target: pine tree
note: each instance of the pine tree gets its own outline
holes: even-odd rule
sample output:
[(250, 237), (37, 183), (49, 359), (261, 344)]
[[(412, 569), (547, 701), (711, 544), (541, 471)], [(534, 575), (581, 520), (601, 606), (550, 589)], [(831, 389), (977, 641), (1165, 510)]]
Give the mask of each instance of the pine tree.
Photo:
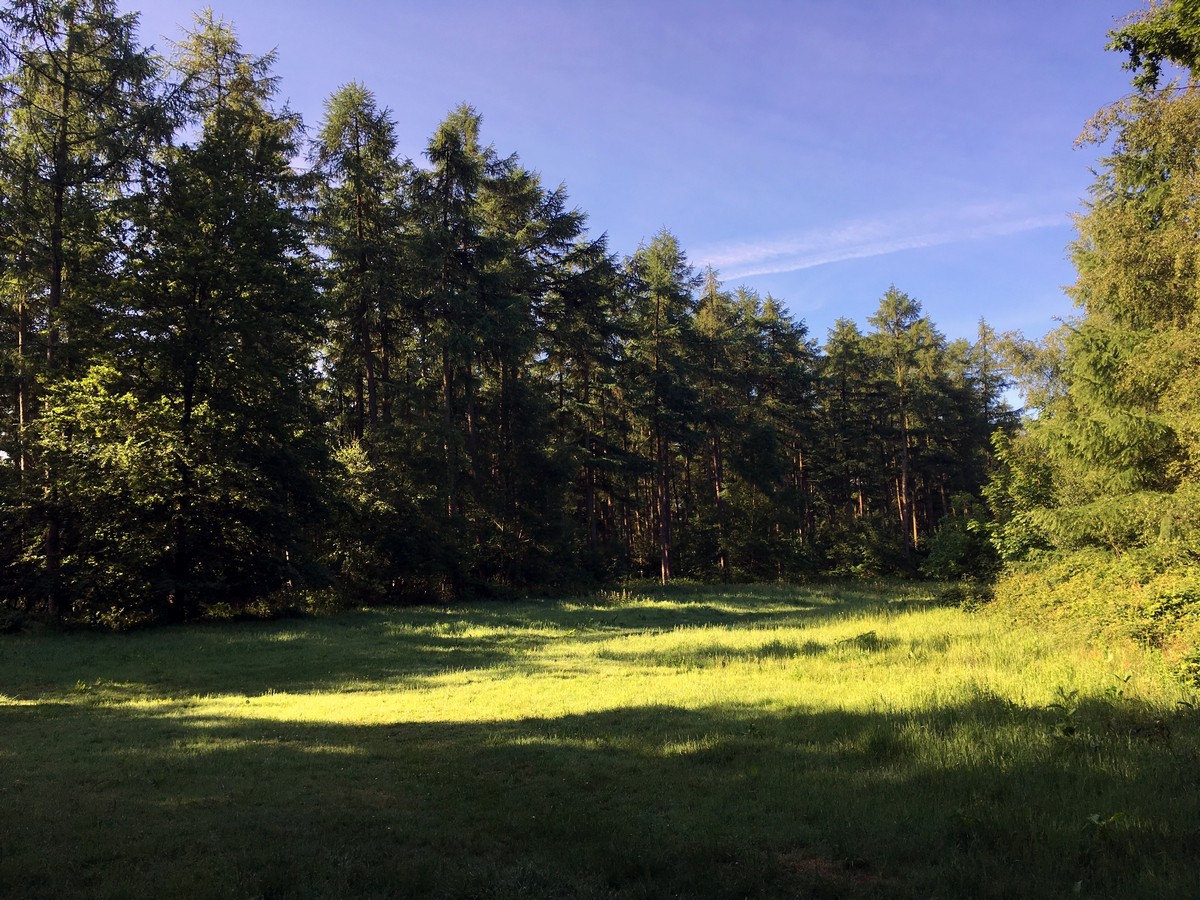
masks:
[[(738, 411), (747, 392), (741, 376), (745, 366), (740, 365), (753, 351), (745, 345), (745, 320), (731, 293), (724, 289), (711, 268), (704, 273), (704, 283), (696, 312), (695, 327), (699, 357), (697, 361), (698, 401), (707, 447), (703, 464), (707, 472), (708, 487), (701, 502), (696, 504), (699, 520), (709, 525), (714, 539), (702, 541), (703, 555), (715, 556), (718, 575), (727, 582), (732, 575), (729, 491), (726, 456), (729, 452), (730, 436), (736, 426)], [(696, 530), (706, 530), (701, 524)]]
[(820, 367), (821, 380), (820, 395), (822, 438), (821, 443), (825, 450), (826, 468), (821, 478), (827, 489), (825, 514), (830, 523), (848, 527), (867, 516), (869, 499), (873, 494), (869, 486), (875, 469), (871, 461), (875, 415), (873, 359), (867, 349), (865, 337), (854, 322), (842, 317), (828, 332)]
[(465, 105), (451, 113), (431, 138), (426, 154), (431, 167), (414, 171), (408, 190), (405, 284), (413, 340), (407, 366), (415, 373), (414, 413), (423, 430), (412, 441), (411, 469), (417, 482), (437, 486), (447, 579), (455, 591), (475, 582), (529, 583), (562, 563), (572, 530), (563, 513), (580, 462), (576, 449), (553, 439), (555, 408), (564, 404), (564, 363), (589, 366), (604, 354), (603, 314), (565, 305), (607, 302), (598, 292), (611, 278), (611, 263), (602, 244), (582, 242), (584, 216), (568, 206), (566, 189), (546, 190), (537, 174), (480, 142), (480, 116)]
[(71, 599), (61, 571), (71, 534), (78, 533), (52, 454), (37, 454), (36, 441), (46, 409), (45, 393), (81, 374), (96, 354), (105, 352), (109, 316), (120, 299), (114, 296), (115, 270), (124, 251), (121, 203), (149, 148), (164, 138), (167, 128), (166, 106), (160, 96), (159, 64), (136, 41), (137, 15), (119, 15), (111, 0), (17, 0), (0, 11), (0, 61), (4, 68), (0, 91), (0, 178), (5, 196), (0, 234), (7, 268), (3, 295), (12, 402), (3, 426), (5, 449), (16, 461), (19, 495), (7, 509), (29, 509), (28, 524), (40, 528), (40, 537), (18, 528), (26, 563), (40, 573), (38, 587), (26, 586), (56, 620), (69, 611)]
[(297, 151), (298, 117), (270, 108), (275, 86), (271, 56), (255, 57), (243, 51), (232, 27), (206, 9), (176, 48), (175, 66), (182, 77), (196, 137), (164, 150), (132, 218), (131, 293), (113, 392), (127, 393), (155, 412), (154, 438), (163, 448), (157, 491), (148, 497), (130, 493), (141, 504), (158, 553), (144, 562), (152, 593), (147, 603), (157, 614), (177, 618), (194, 614), (209, 594), (238, 604), (303, 577), (317, 519), (324, 450), (312, 400), (313, 356), (320, 313), (301, 209), (303, 183), (289, 163)]
[(920, 303), (891, 286), (885, 294), (876, 313), (868, 319), (874, 330), (869, 345), (879, 361), (881, 380), (890, 408), (886, 421), (893, 445), (891, 454), (895, 468), (895, 504), (906, 553), (919, 547), (920, 524), (917, 512), (916, 471), (913, 459), (919, 439), (920, 418), (919, 409), (930, 387), (944, 343), (928, 318), (922, 315)]
[(532, 366), (543, 388), (553, 400), (551, 445), (557, 447), (556, 455), (572, 459), (573, 478), (567, 506), (562, 510), (569, 541), (579, 546), (578, 563), (584, 576), (594, 578), (614, 574), (624, 564), (625, 548), (616, 512), (621, 478), (630, 461), (623, 448), (618, 401), (621, 370), (620, 346), (624, 332), (622, 325), (624, 292), (616, 261), (608, 252), (606, 237), (580, 241), (561, 262), (540, 302), (539, 348)]
[(394, 411), (392, 368), (404, 329), (401, 273), (404, 208), (402, 194), (404, 167), (396, 157), (395, 127), (388, 110), (379, 110), (374, 95), (361, 84), (351, 83), (328, 98), (314, 153), (321, 177), (317, 197), (318, 239), (327, 252), (326, 269), (332, 329), (327, 364), (336, 399), (341, 433), (358, 440)]
[(456, 531), (469, 499), (464, 496), (464, 480), (469, 491), (471, 453), (477, 449), (478, 427), (475, 404), (476, 342), (483, 329), (480, 259), (491, 252), (483, 233), (477, 197), (483, 182), (500, 163), (493, 149), (479, 144), (480, 117), (466, 105), (454, 111), (438, 128), (425, 150), (432, 169), (417, 171), (412, 186), (412, 298), (414, 319), (422, 337), (421, 379), (430, 389), (436, 385), (440, 422), (438, 438), (442, 460), (442, 474), (433, 481), (438, 485), (448, 537)]
[(646, 510), (656, 552), (659, 575), (664, 585), (671, 580), (674, 557), (674, 498), (672, 488), (677, 453), (694, 439), (695, 395), (692, 367), (694, 292), (700, 284), (675, 236), (663, 230), (629, 259), (628, 272), (633, 284), (632, 316), (633, 324), (626, 351), (630, 359), (630, 375), (634, 382), (630, 400), (630, 411), (644, 433), (644, 453), (652, 473), (648, 489), (651, 502)]

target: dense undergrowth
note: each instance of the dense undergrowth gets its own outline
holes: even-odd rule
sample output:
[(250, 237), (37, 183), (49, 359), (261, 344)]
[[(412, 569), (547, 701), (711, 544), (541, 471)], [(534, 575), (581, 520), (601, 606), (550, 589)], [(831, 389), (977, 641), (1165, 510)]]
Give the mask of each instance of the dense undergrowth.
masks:
[(1130, 553), (1117, 558), (1104, 551), (1081, 551), (1008, 567), (993, 589), (998, 608), (1024, 623), (1064, 630), (1104, 647), (1129, 642), (1161, 655), (1168, 668), (1191, 684), (1200, 684), (1200, 570), (1193, 566), (1167, 567), (1148, 553)]

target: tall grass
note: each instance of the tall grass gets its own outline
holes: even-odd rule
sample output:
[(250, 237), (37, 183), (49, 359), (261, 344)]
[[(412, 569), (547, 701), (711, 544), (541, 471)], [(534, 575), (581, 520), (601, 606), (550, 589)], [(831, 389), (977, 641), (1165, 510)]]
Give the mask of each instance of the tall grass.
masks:
[(26, 635), (0, 639), (0, 896), (384, 897), (389, 896), (508, 897), (824, 896), (837, 897), (1200, 897), (1200, 737), (1192, 694), (1140, 650), (1095, 650), (1048, 631), (1016, 627), (999, 616), (936, 606), (918, 588), (846, 586), (636, 589), (584, 600), (358, 612), (332, 618), (169, 629), (119, 635)]

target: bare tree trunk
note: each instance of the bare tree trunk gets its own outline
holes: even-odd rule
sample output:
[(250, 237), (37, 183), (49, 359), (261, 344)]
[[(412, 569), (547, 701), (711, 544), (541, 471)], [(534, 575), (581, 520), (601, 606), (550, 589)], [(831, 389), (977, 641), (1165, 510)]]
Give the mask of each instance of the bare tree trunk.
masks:
[(725, 583), (730, 580), (728, 552), (728, 534), (726, 506), (724, 495), (723, 450), (718, 429), (713, 425), (711, 432), (712, 441), (713, 492), (715, 508), (717, 516), (719, 545), (718, 550), (718, 564), (722, 579)]
[(904, 547), (906, 556), (915, 545), (916, 527), (910, 492), (910, 423), (903, 385), (901, 383), (900, 404), (902, 428), (900, 485), (899, 486), (900, 514), (904, 538)]
[(660, 436), (657, 440), (658, 446), (658, 492), (661, 581), (664, 586), (670, 582), (672, 574), (671, 567), (672, 531), (668, 455), (667, 441)]
[(446, 469), (446, 517), (451, 520), (454, 516), (457, 502), (456, 487), (456, 467), (457, 463), (453, 437), (453, 419), (452, 398), (453, 390), (452, 373), (449, 348), (443, 345), (442, 352), (443, 447)]

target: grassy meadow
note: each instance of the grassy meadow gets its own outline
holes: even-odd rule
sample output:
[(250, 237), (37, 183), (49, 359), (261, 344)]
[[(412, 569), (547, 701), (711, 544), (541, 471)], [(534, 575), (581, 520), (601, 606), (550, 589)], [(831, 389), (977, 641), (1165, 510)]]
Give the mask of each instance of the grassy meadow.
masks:
[(0, 637), (0, 897), (1091, 897), (1200, 897), (1200, 738), (1194, 694), (1169, 678), (1151, 655), (1090, 649), (1056, 633), (1016, 627), (1000, 615), (938, 606), (918, 587), (828, 586), (635, 589), (585, 600), (367, 610), (328, 618), (196, 626), (119, 634), (39, 633)]

